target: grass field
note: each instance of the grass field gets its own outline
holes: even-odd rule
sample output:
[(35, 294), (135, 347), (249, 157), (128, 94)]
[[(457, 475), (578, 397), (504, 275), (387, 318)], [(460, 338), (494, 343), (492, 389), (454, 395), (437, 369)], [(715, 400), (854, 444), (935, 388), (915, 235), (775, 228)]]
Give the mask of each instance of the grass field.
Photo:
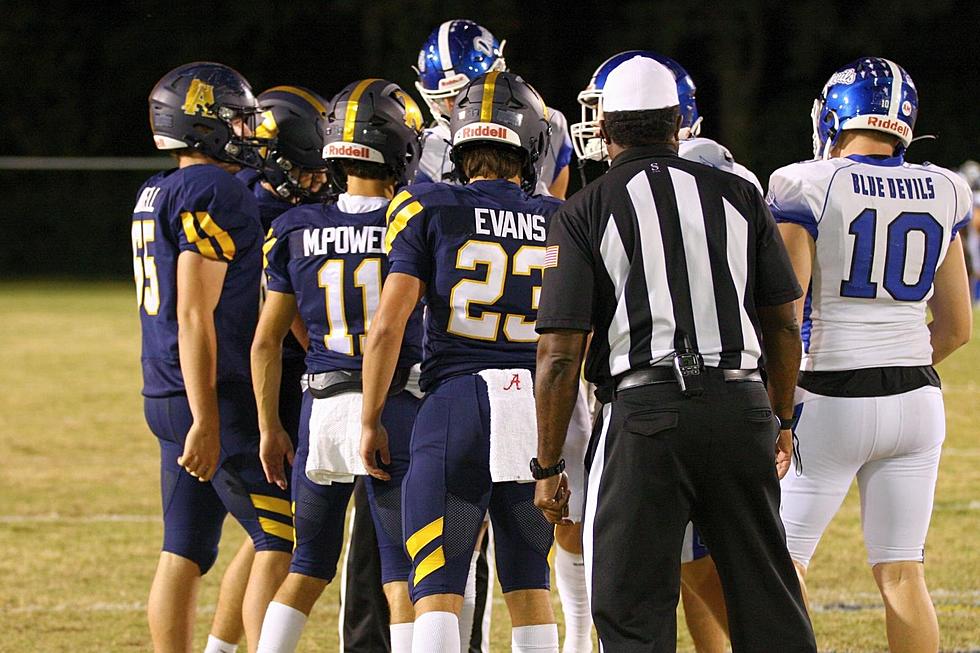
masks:
[[(0, 284), (0, 493), (0, 651), (80, 651), (127, 652), (150, 650), (144, 604), (161, 541), (157, 445), (144, 424), (140, 397), (138, 327), (130, 285), (51, 283)], [(948, 432), (927, 553), (929, 581), (938, 610), (944, 651), (980, 650), (980, 551), (976, 545), (980, 518), (980, 341), (975, 340), (940, 369), (944, 379), (948, 419)], [(865, 561), (856, 495), (853, 491), (827, 533), (811, 566), (810, 589), (820, 651), (886, 651), (881, 603)], [(315, 610), (299, 650), (336, 652), (338, 591), (331, 586)], [(240, 526), (229, 520), (218, 564), (202, 584), (197, 639), (203, 647), (221, 573), (244, 536)], [(499, 593), (494, 606), (494, 651), (509, 650), (509, 622)], [(682, 626), (679, 650), (692, 650)]]

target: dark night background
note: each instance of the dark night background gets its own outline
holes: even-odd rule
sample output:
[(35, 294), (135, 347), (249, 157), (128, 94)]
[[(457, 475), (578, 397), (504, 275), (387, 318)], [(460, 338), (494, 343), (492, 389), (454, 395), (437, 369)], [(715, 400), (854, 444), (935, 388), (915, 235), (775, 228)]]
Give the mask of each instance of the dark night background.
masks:
[[(573, 123), (580, 119), (576, 95), (603, 59), (625, 49), (653, 49), (673, 57), (688, 69), (698, 86), (698, 105), (705, 119), (702, 134), (722, 142), (765, 183), (774, 168), (811, 156), (810, 108), (814, 96), (835, 69), (864, 54), (891, 57), (910, 72), (919, 90), (920, 112), (915, 134), (937, 134), (940, 140), (914, 143), (909, 158), (954, 168), (967, 158), (980, 158), (980, 105), (978, 101), (980, 1), (925, 1), (684, 3), (631, 1), (595, 3), (488, 0), (481, 2), (358, 0), (267, 2), (239, 2), (5, 3), (0, 33), (0, 156), (154, 156), (147, 121), (146, 96), (157, 79), (169, 69), (193, 60), (216, 60), (242, 71), (256, 92), (280, 83), (307, 86), (329, 97), (350, 81), (372, 75), (392, 79), (416, 96), (412, 67), (424, 38), (443, 20), (468, 17), (482, 23), (499, 39), (507, 39), (505, 54), (510, 69), (523, 75)], [(125, 277), (130, 274), (129, 224), (137, 187), (151, 172), (0, 171), (0, 276)], [(587, 168), (590, 178), (601, 173), (601, 165)], [(573, 167), (572, 190), (580, 186)]]

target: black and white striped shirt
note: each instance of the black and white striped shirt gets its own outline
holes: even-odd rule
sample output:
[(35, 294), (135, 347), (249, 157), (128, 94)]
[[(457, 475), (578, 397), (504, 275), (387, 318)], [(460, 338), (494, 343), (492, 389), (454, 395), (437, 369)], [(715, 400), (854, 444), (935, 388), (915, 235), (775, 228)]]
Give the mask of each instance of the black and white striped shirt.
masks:
[(683, 159), (667, 146), (634, 147), (616, 157), (608, 172), (571, 198), (552, 219), (537, 325), (538, 332), (560, 329), (595, 330), (586, 365), (586, 378), (599, 385), (607, 384), (615, 376), (655, 364), (670, 365), (672, 353), (685, 333), (709, 366), (733, 369), (759, 368), (762, 351), (756, 307), (788, 303), (803, 295), (773, 220), (755, 186), (733, 174)]

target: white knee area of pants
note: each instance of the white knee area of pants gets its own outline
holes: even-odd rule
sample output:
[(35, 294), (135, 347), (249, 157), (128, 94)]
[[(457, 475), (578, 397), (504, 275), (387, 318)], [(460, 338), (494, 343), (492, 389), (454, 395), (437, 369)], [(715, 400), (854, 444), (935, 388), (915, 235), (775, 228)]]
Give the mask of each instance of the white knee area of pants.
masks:
[(512, 628), (512, 653), (541, 652), (558, 653), (558, 630), (556, 624), (542, 624), (518, 627)]
[(409, 623), (390, 624), (390, 631), (391, 653), (412, 653), (414, 623), (408, 622)]
[(236, 653), (238, 648), (238, 644), (227, 642), (209, 633), (204, 653)]
[(480, 553), (475, 550), (472, 555), (463, 596), (463, 601), (458, 620), (461, 646), (468, 649), (470, 641), (474, 621), (476, 601), (476, 573), (477, 563)]
[(271, 601), (267, 609), (263, 622), (257, 649), (257, 653), (293, 653), (297, 646), (307, 619), (302, 612), (282, 603)]
[(557, 587), (561, 603), (565, 626), (565, 638), (563, 646), (563, 653), (590, 653), (592, 649), (591, 633), (592, 625), (590, 606), (586, 589), (585, 565), (583, 555), (569, 552), (556, 543), (554, 563)]
[(412, 653), (460, 653), (459, 625), (457, 616), (450, 612), (441, 612), (435, 611), (425, 613), (417, 617), (414, 623), (412, 643)]

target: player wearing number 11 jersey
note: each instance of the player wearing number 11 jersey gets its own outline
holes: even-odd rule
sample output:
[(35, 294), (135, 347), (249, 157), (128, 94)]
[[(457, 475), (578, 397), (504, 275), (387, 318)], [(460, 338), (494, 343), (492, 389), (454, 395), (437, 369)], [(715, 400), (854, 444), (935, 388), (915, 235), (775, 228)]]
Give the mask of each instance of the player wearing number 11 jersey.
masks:
[[(772, 174), (768, 198), (801, 285), (810, 289), (800, 311), (805, 352), (798, 384), (795, 433), (799, 440), (794, 466), (782, 481), (782, 513), (789, 549), (802, 578), (822, 534), (856, 476), (861, 494), (864, 537), (870, 564), (884, 600), (890, 651), (925, 651), (938, 649), (938, 625), (924, 580), (923, 557), (945, 427), (941, 382), (932, 366), (968, 340), (971, 330), (971, 307), (962, 247), (957, 231), (968, 222), (973, 207), (968, 186), (954, 173), (931, 164), (908, 164), (902, 157), (911, 140), (918, 107), (916, 88), (906, 71), (887, 59), (863, 58), (837, 71), (826, 84), (813, 109), (815, 160), (788, 166)], [(926, 324), (927, 305), (934, 320)]]
[[(390, 205), (385, 241), (391, 266), (365, 352), (365, 383), (361, 455), (370, 474), (379, 474), (375, 456), (387, 457), (387, 438), (378, 421), (405, 321), (418, 298), (425, 298), (426, 312), (422, 386), (427, 392), (413, 431), (410, 468), (404, 483), (404, 536), (412, 564), (409, 586), (416, 613), (413, 651), (459, 652), (458, 620), (474, 545), (488, 509), (494, 529), (497, 573), (514, 623), (513, 650), (557, 651), (557, 632), (548, 596), (550, 570), (546, 558), (552, 542), (552, 528), (533, 507), (533, 484), (508, 481), (494, 471), (494, 431), (509, 416), (498, 413), (493, 402), (510, 388), (516, 400), (522, 386), (531, 410), (516, 427), (516, 438), (533, 442), (534, 407), (529, 378), (534, 368), (537, 336), (534, 330), (549, 219), (561, 202), (553, 198), (527, 194), (534, 186), (534, 162), (547, 146), (547, 110), (536, 91), (515, 74), (493, 71), (469, 83), (459, 93), (452, 116), (453, 160), (466, 185), (418, 184), (397, 195)], [(517, 461), (516, 472), (527, 474), (530, 455)], [(506, 412), (517, 413), (528, 404), (508, 403)], [(495, 372), (506, 378), (491, 382)]]

